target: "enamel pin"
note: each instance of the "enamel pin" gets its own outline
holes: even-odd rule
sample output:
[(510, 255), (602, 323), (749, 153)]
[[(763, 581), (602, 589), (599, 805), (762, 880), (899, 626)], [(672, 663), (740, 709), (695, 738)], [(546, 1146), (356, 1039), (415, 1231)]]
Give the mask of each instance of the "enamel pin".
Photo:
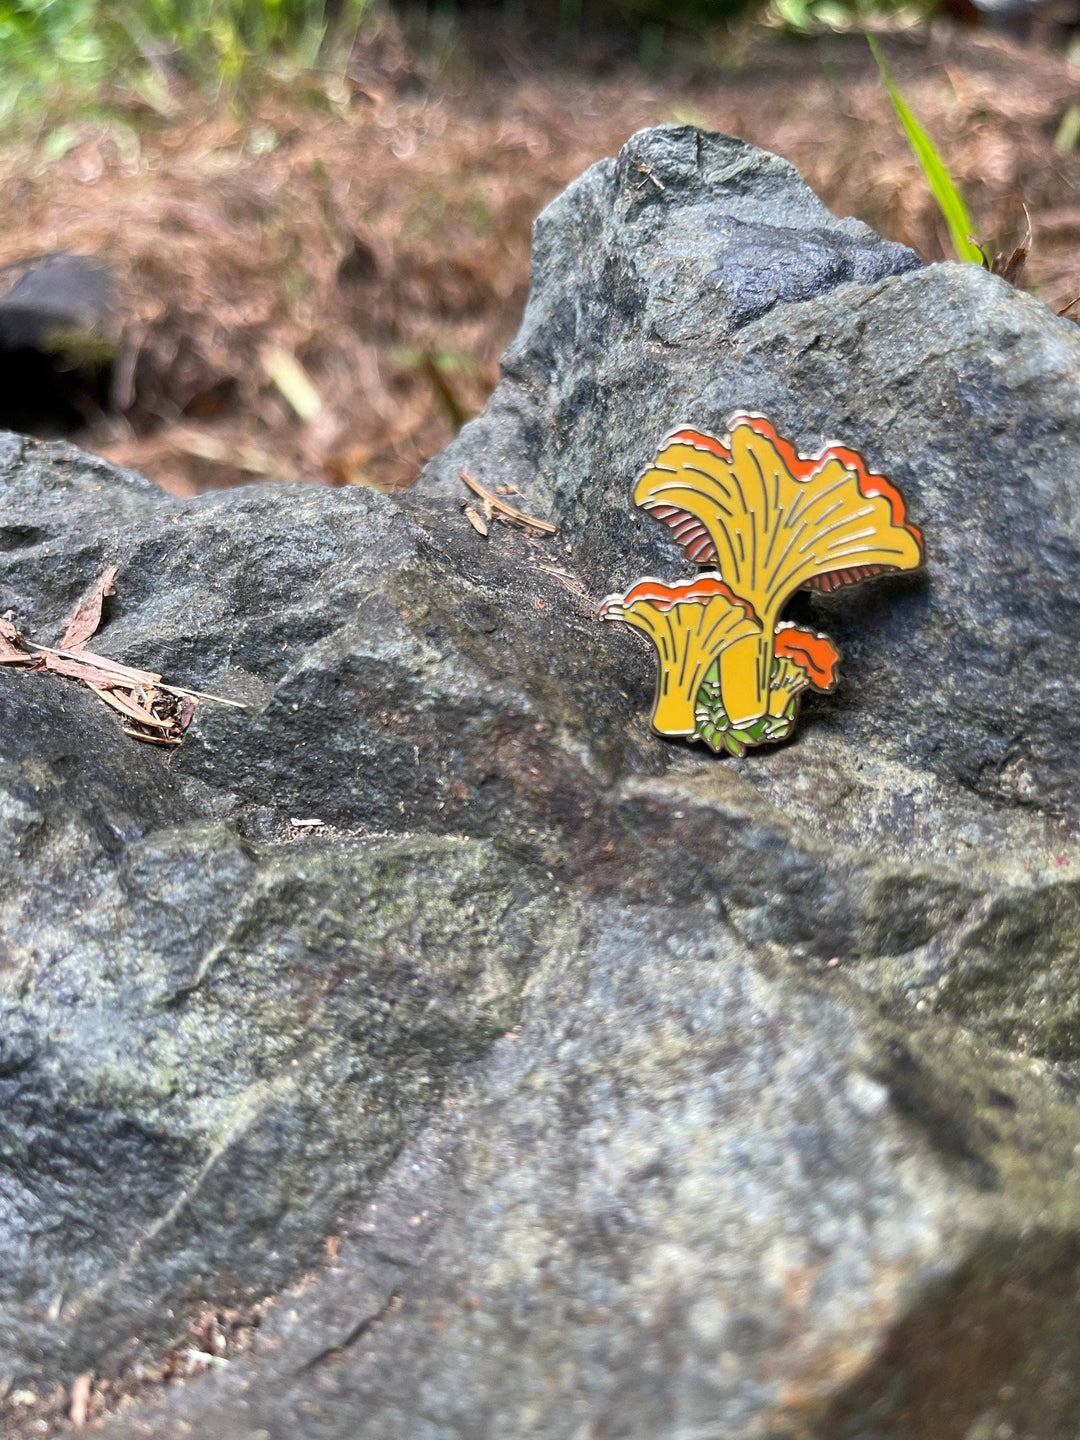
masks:
[(651, 724), (660, 735), (697, 740), (741, 756), (747, 747), (784, 740), (794, 729), (802, 690), (830, 691), (836, 683), (840, 652), (827, 636), (781, 618), (787, 601), (800, 589), (829, 592), (885, 573), (917, 569), (923, 562), (922, 533), (906, 520), (903, 498), (891, 481), (869, 471), (858, 453), (833, 443), (811, 458), (801, 457), (762, 416), (733, 415), (723, 441), (689, 427), (671, 431), (633, 489), (633, 502), (668, 527), (699, 573), (672, 584), (648, 577), (602, 602), (600, 619), (624, 622), (645, 633), (657, 650), (658, 676)]

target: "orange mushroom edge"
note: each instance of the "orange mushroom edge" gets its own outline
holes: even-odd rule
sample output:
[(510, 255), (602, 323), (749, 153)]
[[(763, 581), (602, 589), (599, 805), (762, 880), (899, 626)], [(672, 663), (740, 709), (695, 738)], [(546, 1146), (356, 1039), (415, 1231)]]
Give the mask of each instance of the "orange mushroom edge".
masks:
[(841, 659), (841, 653), (828, 636), (797, 625), (792, 622), (782, 622), (777, 629), (775, 639), (775, 655), (786, 657), (805, 671), (814, 687), (823, 691), (831, 690), (836, 684), (838, 666)]
[(648, 602), (660, 611), (667, 611), (677, 604), (690, 603), (706, 604), (718, 595), (742, 609), (748, 618), (757, 619), (751, 604), (735, 594), (718, 575), (703, 574), (696, 577), (671, 584), (654, 578), (646, 578), (638, 582), (622, 595), (607, 596), (600, 608), (601, 618), (614, 603), (627, 609), (639, 602)]
[(923, 552), (924, 548), (923, 536), (920, 529), (907, 520), (905, 502), (899, 490), (885, 477), (868, 469), (864, 460), (858, 452), (836, 443), (827, 444), (813, 456), (801, 457), (789, 441), (780, 436), (770, 421), (762, 416), (750, 413), (739, 413), (729, 419), (729, 429), (745, 424), (774, 445), (792, 474), (797, 480), (805, 480), (834, 458), (855, 474), (860, 493), (868, 498), (880, 496), (886, 499), (890, 507), (892, 523), (907, 530)]

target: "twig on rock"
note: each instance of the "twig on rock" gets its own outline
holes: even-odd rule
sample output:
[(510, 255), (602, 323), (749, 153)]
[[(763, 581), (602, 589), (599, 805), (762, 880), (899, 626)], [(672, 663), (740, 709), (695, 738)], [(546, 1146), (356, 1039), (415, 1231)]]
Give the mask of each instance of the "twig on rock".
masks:
[(655, 175), (650, 167), (639, 162), (633, 167), (640, 173), (646, 176), (661, 192), (665, 192), (666, 188), (660, 180)]
[(158, 674), (132, 668), (111, 659), (83, 650), (73, 651), (60, 647), (45, 646), (25, 638), (22, 643), (31, 650), (44, 656), (56, 656), (100, 672), (103, 677), (97, 682), (103, 684), (107, 678), (126, 688), (136, 684), (160, 686), (162, 677)]
[(172, 685), (159, 680), (157, 687), (173, 695), (195, 699), (205, 699), (234, 708), (245, 710), (251, 708), (248, 703), (226, 698), (207, 692)]
[(483, 501), (487, 512), (507, 523), (517, 525), (541, 534), (556, 535), (558, 527), (551, 522), (533, 517), (508, 504), (504, 499), (488, 490), (464, 470), (459, 470), (460, 477)]

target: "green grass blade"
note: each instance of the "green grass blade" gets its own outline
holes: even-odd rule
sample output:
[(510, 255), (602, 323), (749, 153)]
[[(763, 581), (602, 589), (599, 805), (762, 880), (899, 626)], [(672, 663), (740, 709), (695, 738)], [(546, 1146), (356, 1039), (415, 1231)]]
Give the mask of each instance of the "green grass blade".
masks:
[(884, 85), (906, 135), (910, 147), (946, 222), (955, 252), (959, 259), (982, 265), (985, 257), (970, 237), (974, 229), (964, 201), (935, 146), (908, 107), (894, 84), (873, 37), (866, 36)]

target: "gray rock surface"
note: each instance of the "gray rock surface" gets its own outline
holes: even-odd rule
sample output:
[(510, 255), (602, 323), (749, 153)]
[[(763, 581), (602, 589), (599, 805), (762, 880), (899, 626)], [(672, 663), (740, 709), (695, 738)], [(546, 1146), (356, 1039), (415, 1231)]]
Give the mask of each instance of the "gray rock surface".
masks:
[[(13, 1436), (27, 1388), (45, 1392), (88, 1370), (116, 1378), (178, 1342), (201, 1311), (274, 1297), (252, 1350), (210, 1376), (144, 1393), (103, 1434), (229, 1440), (580, 1440), (917, 1440), (1071, 1440), (1079, 1426), (1080, 1185), (1076, 686), (1080, 330), (973, 267), (933, 266), (824, 210), (784, 162), (728, 139), (673, 127), (644, 132), (577, 182), (538, 221), (533, 296), (493, 400), (406, 497), (264, 485), (185, 501), (67, 449), (0, 439), (0, 610), (48, 642), (95, 573), (120, 566), (99, 648), (250, 707), (201, 706), (182, 747), (169, 756), (125, 740), (107, 710), (69, 680), (0, 670), (0, 1369)], [(763, 410), (803, 450), (840, 438), (900, 484), (928, 543), (928, 570), (799, 603), (845, 650), (841, 690), (807, 706), (794, 744), (728, 762), (651, 735), (652, 656), (634, 635), (595, 623), (597, 598), (646, 572), (686, 573), (661, 528), (629, 508), (630, 481), (674, 421), (716, 429), (737, 409)], [(511, 481), (561, 528), (556, 541), (474, 533), (460, 514), (459, 465), (489, 482)]]
[(519, 485), (540, 513), (557, 515), (584, 575), (605, 594), (647, 573), (685, 573), (685, 561), (658, 524), (627, 506), (627, 480), (652, 460), (659, 438), (683, 420), (720, 435), (735, 411), (764, 413), (808, 455), (829, 440), (842, 440), (897, 483), (932, 544), (928, 588), (905, 580), (841, 592), (814, 612), (845, 654), (847, 683), (831, 716), (877, 755), (919, 765), (993, 799), (1074, 811), (1080, 798), (1076, 757), (1080, 735), (1071, 653), (1080, 594), (1080, 517), (1061, 464), (1080, 447), (1076, 402), (1076, 326), (1052, 321), (1041, 303), (965, 264), (914, 269), (914, 256), (849, 220), (835, 222), (782, 160), (673, 128), (642, 133), (627, 144), (616, 163), (595, 166), (543, 213), (537, 225), (533, 291), (520, 333), (506, 357), (506, 376), (485, 411), (430, 468), (426, 489), (452, 491), (463, 459)]

